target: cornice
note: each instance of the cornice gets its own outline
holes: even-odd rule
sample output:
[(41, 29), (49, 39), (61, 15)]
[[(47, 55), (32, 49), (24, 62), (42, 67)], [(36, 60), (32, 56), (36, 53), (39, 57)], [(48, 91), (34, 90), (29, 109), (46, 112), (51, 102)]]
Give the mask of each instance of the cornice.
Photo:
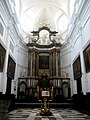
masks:
[(28, 43), (27, 46), (29, 47), (33, 47), (34, 46), (38, 48), (51, 48), (55, 46), (56, 47), (61, 47), (61, 44), (55, 43), (54, 43), (47, 45), (40, 45), (36, 43)]
[(87, 10), (90, 6), (90, 1), (88, 0), (82, 0), (82, 2), (80, 4), (76, 14), (74, 12), (70, 22), (71, 26), (68, 36), (71, 37), (71, 35), (72, 35), (77, 24), (78, 19), (81, 20), (81, 15), (82, 17), (84, 13), (85, 16)]
[(80, 3), (79, 8), (77, 12), (78, 16), (81, 18), (82, 15), (85, 14), (85, 13), (90, 6), (90, 0), (82, 0), (81, 5)]
[(12, 13), (13, 15), (11, 7), (8, 0), (2, 0), (5, 6), (3, 7), (6, 7), (7, 11), (11, 17)]
[[(5, 15), (6, 14), (8, 13), (10, 17), (9, 16), (9, 21), (11, 18), (12, 22), (12, 23), (16, 30), (16, 32), (18, 27), (16, 28), (15, 24), (18, 23), (18, 20), (15, 10), (13, 14), (13, 12), (10, 4), (8, 0), (2, 0), (2, 3), (4, 4), (2, 4), (5, 11)], [(13, 3), (15, 6), (14, 0)], [(1, 3), (0, 2), (0, 4), (1, 4)], [(17, 33), (18, 33), (18, 32), (17, 31)]]

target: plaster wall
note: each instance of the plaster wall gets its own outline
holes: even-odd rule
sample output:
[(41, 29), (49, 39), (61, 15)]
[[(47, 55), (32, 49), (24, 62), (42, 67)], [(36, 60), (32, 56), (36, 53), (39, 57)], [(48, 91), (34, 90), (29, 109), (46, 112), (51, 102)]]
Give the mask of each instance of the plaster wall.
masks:
[(10, 3), (10, 1), (2, 1), (4, 0), (0, 1), (0, 22), (2, 25), (4, 29), (3, 31), (3, 35), (0, 34), (0, 44), (5, 48), (6, 52), (5, 60), (4, 65), (3, 71), (4, 72), (0, 73), (0, 92), (6, 93), (4, 92), (6, 92), (7, 80), (7, 73), (8, 59), (9, 55), (10, 55), (12, 59), (13, 59), (16, 64), (15, 71), (15, 75), (13, 81), (12, 79), (12, 84), (11, 93), (17, 94), (17, 92), (13, 90), (15, 89), (17, 90), (18, 77), (20, 77), (21, 71), (25, 70), (26, 72), (27, 68), (27, 49), (25, 44), (21, 42), (23, 41), (23, 39), (21, 35), (17, 26), (18, 20), (17, 22), (17, 17), (14, 10), (14, 2)]
[(82, 91), (85, 95), (88, 92), (90, 92), (90, 72), (88, 73), (87, 74), (85, 70), (85, 66), (83, 52), (85, 49), (90, 43), (90, 33), (89, 35), (90, 27), (90, 2), (87, 0), (88, 1), (84, 1), (79, 4), (82, 4), (78, 7), (81, 7), (76, 11), (78, 12), (73, 15), (74, 19), (74, 21), (72, 20), (71, 22), (73, 23), (72, 28), (69, 34), (70, 43), (71, 47), (71, 72), (72, 70), (71, 75), (71, 80), (72, 82), (71, 87), (71, 91), (72, 95), (77, 93), (77, 87), (76, 80), (74, 80), (73, 71), (73, 64), (75, 60), (76, 60), (79, 55), (80, 55), (81, 66), (82, 74), (81, 80), (82, 84)]
[[(63, 71), (67, 72), (66, 73), (66, 77), (71, 77), (70, 74), (71, 69), (70, 71), (71, 65), (71, 60), (70, 62), (71, 55), (70, 48), (68, 44), (64, 46), (62, 46), (60, 50), (61, 50), (60, 55), (61, 69), (61, 75), (63, 78)], [(65, 47), (66, 46), (68, 47)]]

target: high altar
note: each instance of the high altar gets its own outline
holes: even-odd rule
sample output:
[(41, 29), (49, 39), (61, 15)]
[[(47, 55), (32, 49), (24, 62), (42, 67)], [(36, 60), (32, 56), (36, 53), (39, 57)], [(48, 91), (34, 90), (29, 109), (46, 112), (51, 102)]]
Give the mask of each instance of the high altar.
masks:
[[(27, 102), (36, 103), (40, 101), (42, 104), (41, 103), (42, 110), (40, 111), (48, 111), (49, 109), (49, 103), (52, 99), (52, 102), (62, 102), (63, 98), (66, 98), (70, 96), (70, 87), (69, 78), (67, 78), (65, 71), (63, 76), (61, 75), (60, 56), (60, 43), (57, 42), (53, 39), (51, 38), (53, 37), (58, 33), (54, 31), (52, 31), (46, 27), (42, 27), (37, 31), (33, 31), (33, 36), (37, 36), (37, 37), (36, 41), (31, 39), (30, 38), (28, 45), (27, 43), (28, 49), (28, 74), (26, 77), (24, 72), (22, 72), (22, 76), (19, 78), (18, 87), (18, 99), (24, 99), (24, 103), (25, 101)], [(44, 36), (42, 36), (42, 35), (42, 30), (44, 34)]]

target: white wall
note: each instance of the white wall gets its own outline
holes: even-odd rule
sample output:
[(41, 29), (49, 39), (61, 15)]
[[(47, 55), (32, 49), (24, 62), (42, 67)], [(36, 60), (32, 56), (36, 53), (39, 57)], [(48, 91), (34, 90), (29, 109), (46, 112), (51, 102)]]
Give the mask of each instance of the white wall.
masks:
[(18, 52), (17, 65), (18, 65), (17, 72), (18, 70), (17, 74), (17, 77), (20, 77), (21, 73), (25, 71), (27, 72), (28, 64), (28, 49), (24, 47), (19, 45), (18, 49), (17, 53)]
[(84, 49), (90, 44), (90, 33), (89, 35), (90, 27), (90, 1), (88, 0), (86, 1), (81, 2), (81, 5), (78, 7), (82, 7), (77, 10), (77, 13), (74, 14), (73, 17), (75, 19), (72, 19), (71, 24), (73, 21), (72, 30), (70, 32), (68, 37), (69, 37), (71, 44), (71, 72), (72, 70), (71, 75), (71, 82), (72, 80), (71, 89), (71, 93), (72, 95), (77, 93), (77, 89), (76, 80), (74, 80), (73, 73), (73, 64), (75, 60), (76, 60), (79, 55), (80, 55), (81, 64), (82, 74), (81, 80), (82, 84), (82, 90), (85, 95), (88, 92), (90, 92), (90, 72), (88, 73), (86, 73), (85, 68), (84, 58), (83, 53)]
[(61, 53), (60, 51), (60, 56), (61, 70), (60, 68), (61, 72), (61, 77), (65, 77), (65, 76), (62, 75), (65, 73), (66, 73), (66, 77), (68, 78), (70, 78), (70, 82), (69, 80), (71, 93), (72, 96), (72, 92), (73, 90), (71, 89), (75, 88), (71, 86), (73, 86), (73, 82), (71, 78), (72, 76), (71, 72), (72, 74), (71, 67), (71, 45), (69, 41), (67, 43), (63, 45), (60, 49)]
[[(6, 93), (4, 92), (6, 92), (7, 80), (7, 73), (8, 59), (9, 55), (10, 55), (12, 59), (13, 59), (16, 64), (15, 75), (14, 79), (12, 80), (12, 84), (11, 93), (17, 94), (17, 90), (18, 76), (19, 78), (22, 70), (23, 72), (23, 69), (27, 71), (27, 64), (28, 66), (27, 61), (28, 60), (27, 57), (28, 57), (27, 55), (28, 51), (27, 53), (27, 48), (25, 44), (21, 42), (23, 41), (23, 39), (21, 35), (17, 26), (18, 21), (15, 13), (14, 8), (11, 8), (9, 1), (6, 1), (6, 2), (2, 0), (1, 2), (0, 0), (0, 21), (2, 24), (4, 29), (3, 33), (3, 37), (0, 33), (0, 42), (5, 49), (6, 51), (6, 55), (4, 64), (4, 68), (2, 73), (0, 73), (0, 92)], [(13, 0), (11, 4), (14, 4), (14, 2)], [(16, 86), (16, 92), (14, 89)]]
[[(86, 15), (85, 13), (85, 17), (86, 19), (83, 23), (83, 27), (82, 25), (83, 29), (83, 33), (84, 37), (83, 42), (83, 51), (84, 51), (86, 47), (90, 44), (90, 33), (89, 35), (90, 27), (90, 11), (89, 13), (90, 10), (90, 3), (89, 6), (87, 13), (88, 12)], [(88, 73), (85, 72), (86, 80), (86, 91), (89, 92), (90, 92), (90, 72)]]

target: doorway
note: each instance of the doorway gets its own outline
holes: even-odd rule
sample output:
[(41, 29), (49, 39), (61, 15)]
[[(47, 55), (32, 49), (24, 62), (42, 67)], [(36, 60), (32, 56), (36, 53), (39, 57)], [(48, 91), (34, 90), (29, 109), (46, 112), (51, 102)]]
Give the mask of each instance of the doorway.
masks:
[(11, 84), (12, 78), (9, 76), (7, 76), (7, 83), (6, 94), (9, 94), (7, 95), (11, 94)]
[(82, 86), (81, 82), (81, 78), (80, 76), (77, 80), (77, 92), (79, 95), (82, 91)]

